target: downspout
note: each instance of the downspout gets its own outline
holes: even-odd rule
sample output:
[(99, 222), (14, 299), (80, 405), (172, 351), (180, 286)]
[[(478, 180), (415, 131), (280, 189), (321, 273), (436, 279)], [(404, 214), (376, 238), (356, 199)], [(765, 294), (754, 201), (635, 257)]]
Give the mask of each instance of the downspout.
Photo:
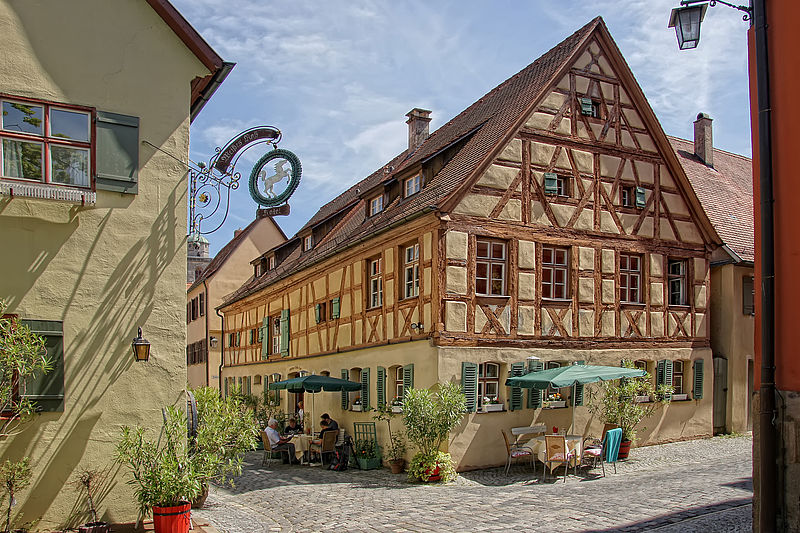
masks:
[(205, 364), (206, 370), (206, 386), (210, 386), (210, 378), (209, 355), (211, 346), (210, 345), (209, 322), (209, 315), (208, 311), (209, 301), (209, 292), (206, 279), (204, 279), (203, 284), (205, 292), (205, 302), (206, 308), (204, 313), (205, 319), (205, 326), (206, 358)]
[(774, 295), (775, 275), (772, 156), (771, 139), (771, 115), (769, 83), (767, 29), (765, 0), (753, 0), (755, 36), (758, 119), (758, 137), (761, 243), (761, 278), (762, 288), (761, 311), (761, 372), (759, 426), (759, 508), (758, 513), (759, 531), (766, 532), (777, 531), (778, 491), (778, 462), (777, 429), (775, 425), (775, 382)]
[(219, 309), (215, 309), (215, 312), (220, 319), (221, 323), (220, 346), (220, 364), (218, 370), (218, 383), (220, 394), (221, 396), (223, 392), (223, 381), (221, 372), (224, 366), (224, 343), (225, 339), (224, 332), (224, 317), (220, 314)]

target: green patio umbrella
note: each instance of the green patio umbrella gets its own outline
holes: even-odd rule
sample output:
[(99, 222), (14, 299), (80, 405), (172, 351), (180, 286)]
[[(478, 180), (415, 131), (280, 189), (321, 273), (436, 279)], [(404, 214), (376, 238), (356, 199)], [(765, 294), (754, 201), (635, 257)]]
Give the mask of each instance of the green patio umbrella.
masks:
[[(269, 390), (286, 390), (292, 393), (306, 392), (315, 393), (322, 391), (334, 392), (339, 391), (353, 391), (360, 390), (362, 386), (361, 383), (325, 376), (313, 374), (276, 382), (269, 384)], [(314, 426), (314, 398), (312, 395), (312, 433)]]
[(533, 372), (520, 376), (507, 378), (506, 385), (512, 387), (526, 388), (544, 390), (550, 387), (556, 388), (573, 387), (572, 404), (572, 419), (570, 430), (574, 424), (574, 403), (576, 386), (601, 381), (606, 381), (624, 378), (642, 377), (646, 375), (645, 370), (619, 367), (592, 365), (582, 365), (575, 364)]

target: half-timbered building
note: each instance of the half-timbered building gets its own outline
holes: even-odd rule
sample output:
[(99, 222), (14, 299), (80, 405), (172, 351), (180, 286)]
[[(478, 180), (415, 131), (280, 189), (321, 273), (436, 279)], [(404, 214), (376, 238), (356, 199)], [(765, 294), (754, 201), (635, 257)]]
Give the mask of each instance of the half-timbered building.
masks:
[[(409, 387), (430, 387), (447, 380), (462, 383), (470, 412), (447, 443), (460, 470), (502, 463), (506, 456), (499, 430), (538, 422), (561, 427), (569, 426), (571, 401), (583, 405), (583, 394), (558, 391), (534, 394), (504, 386), (506, 376), (577, 361), (615, 366), (627, 358), (677, 389), (675, 399), (639, 432), (640, 444), (710, 435), (712, 431), (711, 399), (703, 394), (711, 361), (709, 342), (709, 256), (720, 241), (692, 189), (674, 151), (601, 18), (595, 19), (429, 135), (430, 112), (416, 108), (408, 114), (409, 148), (321, 208), (295, 236), (254, 261), (254, 276), (224, 302), (224, 387), (261, 385), (303, 373), (323, 373), (362, 381), (362, 392), (343, 394), (320, 393), (314, 399), (317, 415), (325, 409), (346, 428), (350, 422), (372, 420), (362, 407), (391, 402)], [(583, 407), (576, 407), (576, 431), (590, 433), (603, 425)], [(283, 403), (291, 411), (297, 398), (284, 396)]]

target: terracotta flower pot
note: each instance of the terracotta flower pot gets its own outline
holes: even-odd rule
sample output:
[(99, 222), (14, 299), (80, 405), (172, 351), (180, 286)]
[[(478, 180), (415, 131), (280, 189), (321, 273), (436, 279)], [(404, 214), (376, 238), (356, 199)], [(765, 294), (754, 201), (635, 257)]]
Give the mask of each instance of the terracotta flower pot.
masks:
[(97, 522), (93, 522), (87, 523), (78, 527), (78, 533), (110, 533), (110, 525), (105, 522), (99, 521)]
[(392, 474), (399, 474), (404, 471), (405, 461), (404, 459), (393, 459), (388, 462), (390, 466)]
[(191, 515), (191, 503), (186, 502), (177, 506), (167, 507), (163, 507), (153, 506), (153, 521), (155, 533), (188, 533), (190, 527)]
[(627, 459), (629, 455), (631, 444), (631, 440), (623, 440), (620, 445), (620, 448), (618, 454), (618, 459)]
[(191, 509), (201, 509), (204, 505), (209, 493), (209, 489), (208, 485), (204, 483), (202, 492), (196, 499), (191, 502)]

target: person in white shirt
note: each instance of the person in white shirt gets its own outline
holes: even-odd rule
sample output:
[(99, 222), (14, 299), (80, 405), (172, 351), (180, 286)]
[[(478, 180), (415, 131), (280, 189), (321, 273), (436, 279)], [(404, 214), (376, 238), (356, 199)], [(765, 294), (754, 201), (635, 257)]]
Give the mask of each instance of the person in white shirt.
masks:
[(284, 458), (284, 464), (288, 464), (291, 460), (291, 464), (298, 464), (301, 462), (296, 459), (296, 453), (294, 444), (290, 442), (291, 438), (281, 438), (281, 437), (277, 429), (278, 423), (275, 418), (269, 419), (267, 428), (264, 430), (268, 438), (270, 445), (272, 451), (288, 451), (288, 458)]

